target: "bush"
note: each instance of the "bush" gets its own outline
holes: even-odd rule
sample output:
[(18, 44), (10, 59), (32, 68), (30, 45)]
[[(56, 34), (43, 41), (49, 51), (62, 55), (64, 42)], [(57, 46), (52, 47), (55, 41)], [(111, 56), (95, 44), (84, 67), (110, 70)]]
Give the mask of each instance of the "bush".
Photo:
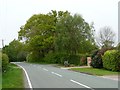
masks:
[(78, 55), (69, 55), (67, 59), (68, 59), (69, 64), (80, 65), (80, 56)]
[(93, 68), (102, 68), (103, 66), (101, 54), (100, 55), (99, 50), (98, 50), (96, 51), (95, 51), (91, 57), (92, 58), (91, 65)]
[(120, 63), (120, 52), (119, 52), (116, 50), (110, 50), (106, 52), (105, 53), (103, 57), (102, 56), (103, 62), (103, 67), (106, 69), (114, 71), (120, 71), (120, 65), (119, 67)]
[(87, 63), (86, 56), (81, 54), (79, 55), (71, 55), (63, 53), (50, 53), (46, 55), (44, 59), (45, 62), (50, 63), (64, 64), (64, 61), (68, 61), (69, 64), (80, 65), (86, 65)]
[(58, 61), (54, 58), (57, 56), (55, 53), (50, 53), (46, 55), (44, 59), (45, 62), (48, 63), (58, 63), (55, 61)]
[(108, 47), (107, 48), (103, 48), (100, 50), (98, 50), (94, 51), (94, 52), (91, 57), (92, 58), (91, 65), (93, 68), (103, 68), (103, 66), (102, 55), (104, 55), (104, 53), (108, 50), (112, 50), (114, 48)]
[(7, 71), (7, 68), (9, 63), (9, 59), (7, 55), (6, 54), (2, 54), (2, 71), (3, 73), (6, 69)]
[(120, 51), (118, 50), (115, 57), (116, 61), (116, 71), (120, 71)]
[(67, 60), (68, 55), (63, 53), (50, 53), (46, 55), (44, 59), (45, 62), (50, 63), (64, 64), (64, 61)]

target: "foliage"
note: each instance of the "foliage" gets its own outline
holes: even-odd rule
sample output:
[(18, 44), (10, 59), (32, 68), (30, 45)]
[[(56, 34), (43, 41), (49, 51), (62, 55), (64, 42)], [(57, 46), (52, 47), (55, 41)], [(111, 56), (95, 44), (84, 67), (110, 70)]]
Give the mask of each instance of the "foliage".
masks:
[[(94, 42), (93, 37), (93, 30), (92, 26), (91, 26), (86, 22), (84, 20), (81, 16), (76, 14), (73, 16), (69, 14), (68, 13), (65, 17), (61, 18), (57, 24), (56, 25), (56, 36), (55, 40), (56, 50), (62, 52), (63, 52), (74, 55), (75, 54), (76, 54), (82, 51), (85, 52), (86, 52), (88, 51), (84, 49), (89, 46), (85, 45), (87, 46), (85, 47), (83, 47), (83, 44), (87, 43), (90, 47), (90, 45), (92, 46), (91, 42), (95, 43)], [(87, 50), (91, 51), (90, 49)]]
[(103, 64), (102, 57), (107, 50), (112, 50), (114, 48), (109, 47), (105, 47), (99, 50), (94, 51), (91, 57), (92, 58), (91, 65), (93, 68), (103, 68)]
[(115, 50), (110, 50), (106, 52), (105, 53), (103, 57), (102, 56), (103, 62), (103, 67), (109, 70), (116, 71), (120, 71), (120, 52), (119, 52)]
[(30, 52), (27, 56), (26, 58), (27, 62), (43, 62), (43, 58), (39, 58), (41, 57), (39, 54), (39, 52)]
[(99, 51), (95, 51), (92, 56), (91, 66), (94, 68), (102, 68), (103, 67), (101, 54), (100, 55)]
[[(64, 60), (68, 58), (70, 59), (74, 57), (74, 54), (76, 58), (78, 53), (83, 53), (90, 52), (96, 48), (96, 46), (94, 40), (94, 34), (93, 36), (94, 29), (93, 25), (90, 25), (79, 15), (78, 14), (72, 15), (67, 11), (63, 12), (64, 11), (56, 11), (52, 10), (52, 12), (50, 12), (47, 14), (38, 14), (34, 15), (27, 21), (25, 25), (21, 26), (19, 33), (19, 39), (25, 41), (27, 48), (27, 49), (30, 54), (29, 54), (27, 58), (31, 61), (31, 59), (35, 59), (32, 61), (36, 60), (39, 56), (39, 58), (46, 58), (44, 59), (46, 62), (55, 63), (63, 63)], [(31, 54), (30, 52), (37, 52), (35, 55), (35, 56)], [(50, 54), (52, 53), (48, 53), (52, 51), (54, 53)], [(56, 54), (59, 53), (60, 53), (60, 55)], [(72, 54), (73, 56), (71, 56)], [(36, 59), (35, 58), (36, 56)]]
[(67, 58), (67, 54), (63, 53), (50, 53), (46, 55), (44, 59), (45, 62), (50, 63), (54, 63), (63, 64), (64, 62)]
[(3, 72), (7, 70), (9, 62), (9, 59), (7, 55), (3, 53), (2, 56), (1, 60), (2, 58), (2, 70)]
[(120, 52), (120, 43), (118, 43), (117, 48)]
[(27, 53), (26, 51), (20, 51), (17, 56), (17, 61), (26, 61)]
[(81, 65), (86, 65), (87, 64), (87, 60), (86, 55), (81, 54), (79, 55), (71, 55), (64, 53), (49, 53), (49, 55), (48, 53), (44, 59), (45, 62), (49, 63), (53, 63), (64, 64), (64, 61), (68, 61), (69, 64), (79, 65), (83, 66)]
[[(24, 44), (17, 40), (13, 40), (13, 41), (9, 43), (9, 45), (4, 47), (3, 50), (3, 52), (7, 54), (9, 58), (10, 63), (11, 62), (20, 61), (27, 60), (25, 59), (27, 54), (27, 53), (24, 48), (26, 46)], [(24, 59), (23, 60), (23, 58), (24, 58)]]
[(38, 52), (35, 54), (39, 54), (36, 56), (39, 56), (39, 58), (43, 58), (49, 51), (54, 50), (54, 35), (56, 23), (57, 22), (56, 19), (56, 14), (57, 12), (52, 11), (52, 13), (46, 14), (42, 14), (34, 15), (29, 19), (25, 25), (20, 28), (19, 35), (19, 39), (22, 39), (20, 40), (24, 39), (28, 47), (27, 50), (28, 48), (29, 52)]
[(116, 71), (120, 71), (120, 50), (118, 50), (115, 56), (115, 60), (116, 58), (115, 62), (116, 60)]

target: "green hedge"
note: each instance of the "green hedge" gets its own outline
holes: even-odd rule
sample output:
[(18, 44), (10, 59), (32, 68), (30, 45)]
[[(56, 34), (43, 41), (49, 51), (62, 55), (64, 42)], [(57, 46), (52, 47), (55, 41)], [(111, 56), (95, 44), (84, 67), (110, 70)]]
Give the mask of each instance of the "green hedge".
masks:
[(71, 55), (63, 53), (50, 53), (46, 55), (44, 59), (45, 62), (49, 63), (53, 63), (64, 64), (64, 61), (68, 61), (70, 63), (68, 64), (81, 65), (86, 65), (87, 64), (86, 55), (81, 54), (79, 55)]
[(48, 63), (52, 63), (63, 64), (64, 61), (68, 58), (67, 54), (59, 53), (50, 53), (46, 55), (44, 59), (44, 61)]
[(107, 50), (109, 51), (105, 52), (104, 56), (102, 57), (103, 61), (103, 67), (106, 69), (114, 71), (120, 71), (120, 52), (119, 52), (116, 50)]
[(7, 55), (6, 54), (2, 54), (2, 71), (3, 73), (6, 69), (7, 71), (7, 68), (9, 63), (9, 59)]

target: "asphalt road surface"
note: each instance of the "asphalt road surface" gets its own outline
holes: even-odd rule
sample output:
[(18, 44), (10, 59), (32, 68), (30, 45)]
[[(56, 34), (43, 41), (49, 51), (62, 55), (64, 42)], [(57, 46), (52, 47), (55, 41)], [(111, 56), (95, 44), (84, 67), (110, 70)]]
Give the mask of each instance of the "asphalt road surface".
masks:
[(96, 76), (95, 76), (84, 74), (81, 73), (68, 70), (55, 67), (51, 65), (34, 64), (27, 63), (23, 62), (13, 62), (18, 65), (22, 68), (23, 68), (23, 69), (25, 73), (25, 79), (26, 79), (28, 84), (27, 83), (26, 86), (28, 85), (28, 87), (31, 88), (85, 88), (89, 90), (95, 90), (95, 88), (118, 88), (118, 81), (107, 79)]

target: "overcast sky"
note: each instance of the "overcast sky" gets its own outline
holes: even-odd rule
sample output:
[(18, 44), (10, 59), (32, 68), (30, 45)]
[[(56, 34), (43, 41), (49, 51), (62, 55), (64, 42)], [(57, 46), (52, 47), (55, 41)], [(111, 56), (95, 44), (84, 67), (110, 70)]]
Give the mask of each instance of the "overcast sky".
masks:
[[(118, 1), (120, 1), (120, 0), (0, 0), (0, 47), (2, 47), (1, 42), (3, 38), (4, 40), (4, 44), (6, 44), (6, 45), (14, 39), (17, 39), (18, 35), (18, 33), (20, 26), (25, 24), (26, 22), (33, 14), (46, 13), (50, 12), (51, 10), (55, 10), (59, 11), (60, 10), (65, 11), (67, 10), (73, 14), (77, 13), (81, 15), (88, 23), (94, 22), (94, 26), (96, 31), (99, 31), (100, 28), (105, 26), (109, 26), (112, 27), (113, 30), (117, 35), (118, 31)], [(116, 39), (117, 41), (117, 38)]]

